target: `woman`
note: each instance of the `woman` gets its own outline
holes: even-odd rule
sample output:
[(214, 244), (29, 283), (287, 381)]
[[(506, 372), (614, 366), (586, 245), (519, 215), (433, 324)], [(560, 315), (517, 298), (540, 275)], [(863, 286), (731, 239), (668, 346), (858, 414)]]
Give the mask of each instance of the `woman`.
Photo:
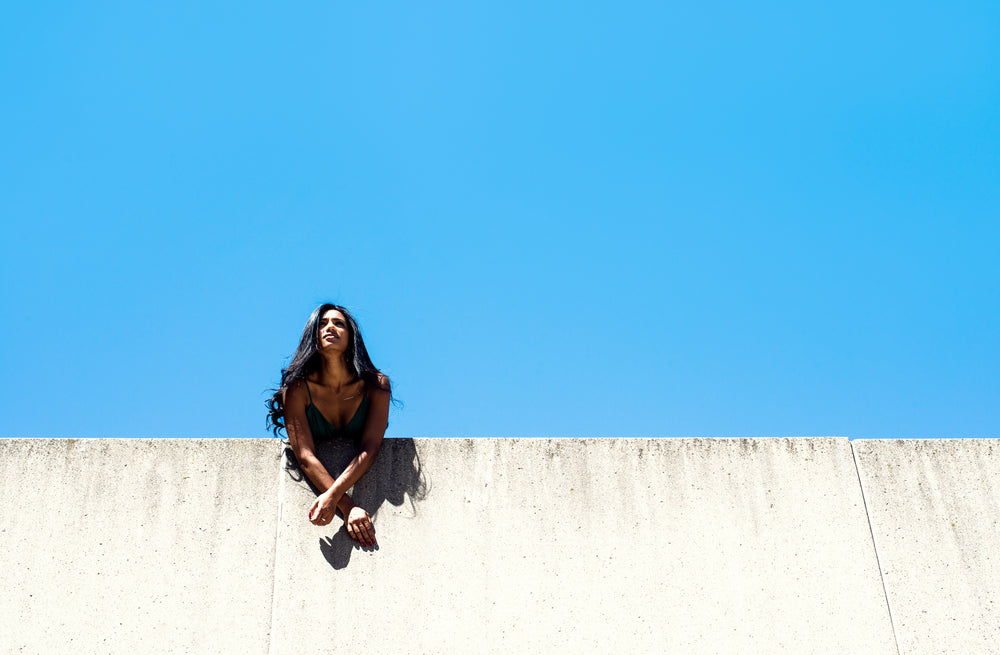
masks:
[[(268, 423), (276, 433), (284, 428), (301, 469), (320, 493), (309, 510), (308, 519), (317, 526), (328, 525), (339, 511), (344, 519), (348, 534), (363, 546), (374, 546), (375, 540), (371, 518), (366, 510), (355, 505), (346, 492), (372, 465), (381, 445), (387, 425), (391, 392), (389, 379), (376, 369), (370, 359), (357, 324), (346, 308), (332, 304), (323, 304), (312, 312), (291, 362), (282, 372), (281, 386), (266, 404), (269, 409)], [(361, 450), (335, 480), (315, 455), (315, 443), (340, 438), (352, 439)]]

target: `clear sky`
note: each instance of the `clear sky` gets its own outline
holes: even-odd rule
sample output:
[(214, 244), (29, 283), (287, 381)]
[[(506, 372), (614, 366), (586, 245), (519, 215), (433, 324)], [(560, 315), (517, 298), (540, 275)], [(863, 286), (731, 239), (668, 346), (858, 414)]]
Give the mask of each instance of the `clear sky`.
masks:
[(388, 435), (424, 437), (654, 437), (699, 436), (1000, 437), (1000, 5), (995, 0), (943, 2), (490, 2), (48, 2), (6, 3), (0, 11), (0, 221), (0, 356), (5, 437), (265, 437), (263, 401), (295, 347), (309, 311), (327, 299), (354, 309), (376, 365), (389, 375), (404, 406), (393, 410)]

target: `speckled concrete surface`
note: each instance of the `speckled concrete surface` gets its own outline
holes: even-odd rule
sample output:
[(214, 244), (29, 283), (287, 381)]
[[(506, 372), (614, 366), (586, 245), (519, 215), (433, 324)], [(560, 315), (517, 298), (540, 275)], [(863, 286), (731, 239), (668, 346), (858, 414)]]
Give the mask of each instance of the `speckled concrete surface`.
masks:
[[(340, 529), (314, 527), (305, 518), (314, 495), (274, 440), (0, 440), (0, 619), (0, 652), (301, 654), (373, 652), (414, 653), (602, 652), (783, 653), (896, 653), (895, 642), (851, 447), (847, 439), (531, 440), (387, 439), (374, 467), (353, 492), (356, 500), (375, 514), (379, 550), (358, 551)], [(320, 453), (335, 470), (354, 454), (348, 449), (327, 446)]]
[(280, 452), (270, 440), (23, 440), (0, 440), (0, 653), (266, 653), (269, 636), (277, 513), (275, 504)]
[(860, 440), (853, 442), (900, 648), (904, 655), (952, 653), (965, 654), (1000, 653), (1000, 439), (963, 439), (957, 440)]
[[(409, 653), (620, 652), (895, 654), (896, 650), (851, 448), (847, 439), (483, 440), (429, 439), (388, 443), (371, 476), (357, 486), (361, 504), (376, 510), (377, 552), (354, 550), (342, 530), (314, 527), (304, 518), (313, 494), (291, 475), (285, 480), (276, 569), (275, 652), (292, 654), (367, 651)], [(328, 453), (330, 460), (343, 462), (350, 453)]]

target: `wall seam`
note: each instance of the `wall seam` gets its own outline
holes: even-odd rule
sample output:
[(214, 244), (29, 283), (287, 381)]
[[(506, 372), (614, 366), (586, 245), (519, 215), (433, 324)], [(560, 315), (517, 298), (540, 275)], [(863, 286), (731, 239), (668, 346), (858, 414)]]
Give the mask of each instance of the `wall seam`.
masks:
[(279, 442), (281, 449), (281, 453), (278, 459), (277, 510), (277, 517), (274, 541), (274, 552), (272, 558), (272, 584), (271, 615), (268, 636), (268, 655), (276, 655), (277, 647), (274, 633), (277, 622), (278, 598), (277, 589), (278, 569), (281, 527), (283, 518), (284, 493), (287, 475), (285, 475), (285, 451), (283, 442)]
[(893, 636), (896, 647), (897, 655), (902, 654), (895, 626), (895, 622), (887, 587), (883, 568), (881, 564), (878, 545), (876, 539), (871, 515), (868, 504), (868, 497), (860, 471), (860, 466), (858, 460), (858, 456), (854, 446), (854, 442), (849, 440), (849, 443), (854, 461), (859, 484), (861, 490), (863, 503), (871, 537), (877, 565), (882, 585)]

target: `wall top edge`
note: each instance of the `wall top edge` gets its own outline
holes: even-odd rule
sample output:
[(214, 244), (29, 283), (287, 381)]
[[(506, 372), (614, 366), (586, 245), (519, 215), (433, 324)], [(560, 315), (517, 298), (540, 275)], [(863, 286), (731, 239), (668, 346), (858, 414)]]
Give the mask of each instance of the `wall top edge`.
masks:
[[(851, 438), (840, 436), (811, 436), (777, 437), (756, 436), (750, 437), (621, 437), (617, 436), (601, 437), (404, 437), (392, 436), (384, 438), (388, 441), (410, 439), (425, 441), (537, 441), (661, 441), (697, 442), (708, 441), (793, 441), (806, 440), (849, 441), (853, 443), (896, 442), (945, 442), (1000, 441), (998, 437), (915, 437)], [(0, 437), (0, 441), (58, 441), (169, 442), (222, 441), (287, 443), (287, 440), (271, 437), (25, 437), (7, 436)]]
[[(807, 440), (842, 440), (847, 441), (849, 437), (827, 436), (764, 437), (759, 436), (747, 437), (622, 437), (615, 436), (603, 437), (404, 437), (392, 436), (384, 439), (388, 441), (410, 439), (425, 441), (558, 441), (736, 441), (784, 441)], [(0, 441), (12, 441), (16, 440), (29, 441), (88, 441), (159, 442), (226, 441), (287, 443), (287, 440), (271, 437), (87, 437), (0, 437)]]

